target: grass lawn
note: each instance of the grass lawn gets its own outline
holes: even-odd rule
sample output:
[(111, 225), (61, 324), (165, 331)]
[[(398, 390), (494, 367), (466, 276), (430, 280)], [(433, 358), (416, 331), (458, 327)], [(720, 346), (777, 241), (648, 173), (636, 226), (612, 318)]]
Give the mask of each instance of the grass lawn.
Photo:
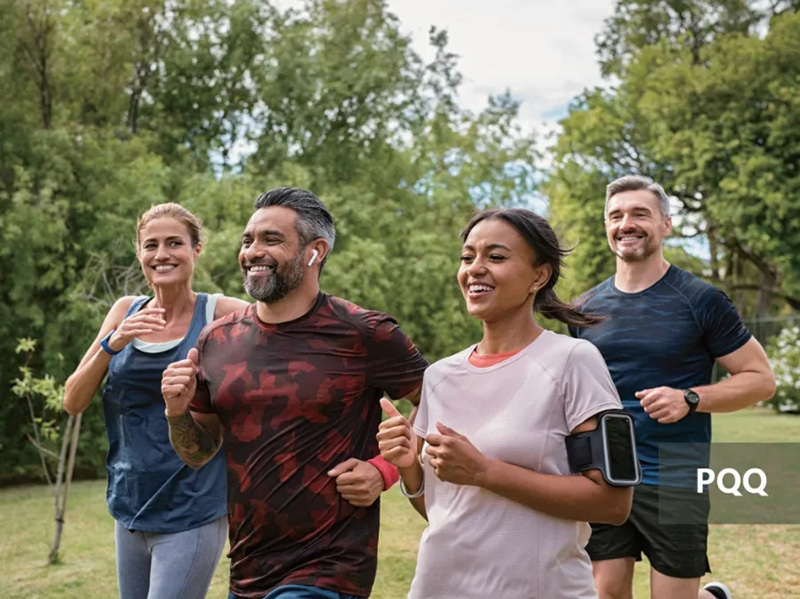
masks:
[[(53, 533), (53, 500), (47, 488), (40, 486), (26, 486), (0, 490), (0, 595), (4, 599), (108, 599), (116, 596), (113, 524), (105, 506), (105, 481), (76, 482), (71, 491), (62, 546), (62, 563), (48, 568), (45, 563)], [(716, 525), (711, 527), (709, 556), (715, 573), (708, 578), (727, 581), (737, 599), (783, 599), (800, 595), (800, 525)], [(373, 599), (398, 599), (405, 597), (414, 569), (418, 541), (425, 524), (401, 496), (397, 488), (384, 495), (378, 572)], [(724, 442), (800, 442), (800, 417), (779, 415), (759, 408), (742, 412), (714, 417), (714, 440)], [(223, 556), (208, 597), (219, 599), (227, 598), (227, 561)], [(635, 598), (649, 598), (647, 567), (638, 565), (635, 579)]]

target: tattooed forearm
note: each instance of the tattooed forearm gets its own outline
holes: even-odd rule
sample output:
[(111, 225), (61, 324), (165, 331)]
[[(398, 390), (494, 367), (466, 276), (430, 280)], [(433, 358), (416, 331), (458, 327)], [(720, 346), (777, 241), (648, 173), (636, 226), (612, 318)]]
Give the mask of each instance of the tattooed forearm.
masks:
[(193, 468), (199, 468), (209, 461), (218, 451), (219, 446), (209, 431), (194, 420), (190, 413), (186, 413), (180, 416), (167, 418), (169, 426), (169, 438), (174, 449), (181, 459)]

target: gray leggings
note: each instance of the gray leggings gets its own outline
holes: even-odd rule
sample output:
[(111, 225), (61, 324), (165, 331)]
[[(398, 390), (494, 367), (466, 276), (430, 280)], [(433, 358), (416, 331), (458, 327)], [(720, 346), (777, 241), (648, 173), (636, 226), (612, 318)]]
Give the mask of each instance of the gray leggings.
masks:
[(225, 543), (227, 528), (227, 515), (203, 526), (178, 533), (164, 534), (129, 531), (115, 520), (117, 571), (120, 599), (201, 599), (205, 597)]

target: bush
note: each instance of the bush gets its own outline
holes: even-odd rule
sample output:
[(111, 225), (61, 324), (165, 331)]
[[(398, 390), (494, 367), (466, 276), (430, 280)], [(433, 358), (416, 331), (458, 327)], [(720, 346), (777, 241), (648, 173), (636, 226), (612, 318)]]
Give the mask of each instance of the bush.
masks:
[(800, 413), (800, 326), (786, 327), (779, 335), (770, 342), (767, 349), (775, 376), (777, 385), (777, 389), (773, 398), (764, 403), (779, 412)]

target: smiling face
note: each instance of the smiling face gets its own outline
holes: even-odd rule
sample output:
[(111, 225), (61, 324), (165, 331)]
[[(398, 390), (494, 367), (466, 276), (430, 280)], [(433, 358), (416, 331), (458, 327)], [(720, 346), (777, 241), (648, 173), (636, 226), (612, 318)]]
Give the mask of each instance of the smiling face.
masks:
[(160, 217), (151, 220), (139, 230), (139, 241), (137, 256), (141, 264), (143, 273), (149, 286), (189, 282), (193, 274), (195, 263), (201, 251), (201, 243), (192, 248), (189, 230), (181, 221), (171, 217)]
[(661, 214), (657, 197), (649, 190), (632, 190), (618, 193), (609, 199), (605, 224), (608, 242), (611, 250), (618, 258), (626, 262), (642, 262), (654, 255), (660, 256), (662, 242), (671, 230), (671, 219)]
[(277, 206), (271, 206), (256, 211), (251, 218), (242, 237), (242, 243), (239, 255), (239, 262), (246, 292), (255, 300), (265, 303), (273, 303), (282, 299), (302, 283), (304, 276), (304, 248), (299, 248), (300, 242), (296, 227), (297, 212), (288, 208)]
[(493, 322), (523, 311), (532, 316), (535, 293), (544, 286), (550, 275), (549, 265), (535, 266), (536, 258), (533, 250), (513, 226), (498, 218), (488, 218), (477, 223), (470, 232), (462, 247), (461, 262), (457, 277), (469, 314), (488, 322)]

